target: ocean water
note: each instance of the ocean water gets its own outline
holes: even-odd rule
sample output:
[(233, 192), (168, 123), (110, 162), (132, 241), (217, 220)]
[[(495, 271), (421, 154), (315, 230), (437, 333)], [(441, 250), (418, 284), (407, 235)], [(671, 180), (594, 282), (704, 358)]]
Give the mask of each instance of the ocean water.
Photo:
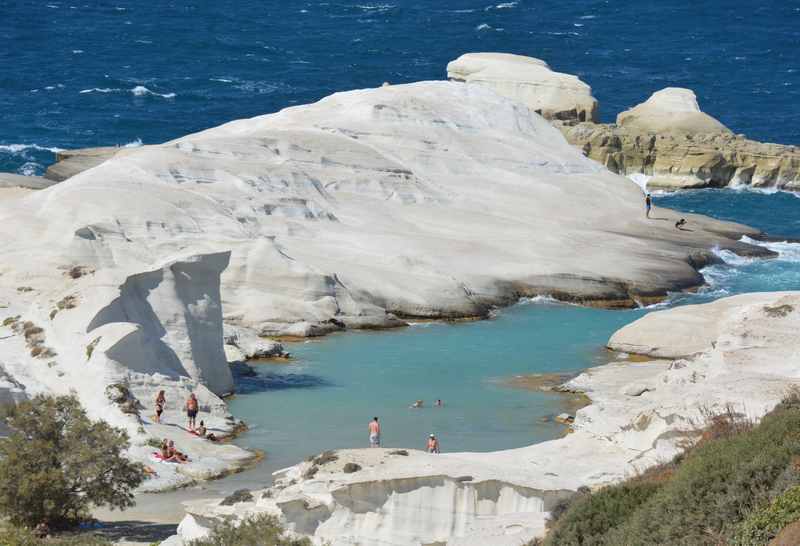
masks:
[[(41, 175), (59, 148), (158, 143), (234, 119), (253, 116), (312, 101), (336, 91), (445, 77), (445, 63), (469, 51), (503, 51), (544, 58), (555, 70), (576, 74), (593, 86), (604, 122), (667, 85), (695, 89), (703, 109), (736, 131), (764, 141), (800, 143), (800, 56), (800, 0), (729, 1), (724, 4), (664, 0), (657, 2), (611, 1), (387, 0), (313, 1), (245, 0), (135, 2), (131, 0), (13, 0), (0, 3), (0, 170)], [(291, 364), (259, 364), (255, 378), (242, 378), (231, 410), (252, 425), (237, 443), (266, 451), (267, 459), (258, 468), (207, 486), (217, 492), (267, 484), (270, 472), (324, 449), (366, 445), (366, 422), (375, 414), (382, 418), (386, 446), (421, 447), (428, 432), (439, 434), (444, 451), (508, 449), (559, 436), (561, 429), (541, 419), (564, 408), (558, 396), (508, 388), (502, 381), (517, 374), (577, 371), (609, 359), (602, 346), (614, 330), (651, 310), (603, 311), (543, 302), (529, 302), (499, 311), (493, 320), (458, 324), (430, 323), (392, 332), (343, 334), (289, 347), (297, 357)], [(800, 237), (800, 199), (792, 194), (704, 190), (657, 197), (656, 204), (752, 224), (778, 236)], [(771, 243), (782, 255), (776, 260), (746, 260), (721, 252), (724, 263), (704, 270), (709, 286), (694, 295), (675, 295), (670, 304), (680, 305), (753, 290), (800, 289), (800, 246)], [(407, 409), (414, 399), (432, 400), (443, 398), (444, 408)]]
[(470, 50), (511, 52), (543, 58), (557, 70), (577, 74), (592, 86), (604, 120), (611, 121), (618, 112), (644, 100), (652, 92), (671, 85), (694, 88), (702, 107), (734, 130), (757, 139), (787, 143), (800, 143), (800, 55), (800, 2), (796, 0), (728, 1), (723, 4), (680, 0), (639, 1), (475, 0), (318, 0), (166, 0), (152, 3), (127, 0), (13, 0), (0, 2), (0, 171), (40, 174), (53, 159), (52, 149), (103, 145), (157, 143), (234, 119), (272, 112), (291, 105), (314, 101), (336, 91), (445, 77), (445, 63)]

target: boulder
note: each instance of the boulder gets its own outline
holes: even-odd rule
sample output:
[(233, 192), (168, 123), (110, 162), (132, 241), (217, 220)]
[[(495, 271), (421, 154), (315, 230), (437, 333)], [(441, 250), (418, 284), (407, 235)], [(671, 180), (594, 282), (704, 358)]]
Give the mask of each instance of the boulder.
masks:
[(545, 61), (530, 57), (505, 53), (468, 53), (449, 63), (447, 67), (448, 79), (487, 86), (501, 95), (524, 104), (547, 119), (586, 121), (595, 121), (597, 116), (597, 102), (591, 93), (591, 87), (575, 76), (553, 71)]
[(27, 176), (2, 172), (0, 175), (0, 189), (5, 188), (15, 188), (15, 187), (35, 190), (39, 190), (51, 186), (57, 182), (43, 177), (35, 176)]
[(654, 134), (683, 133), (693, 134), (700, 133), (725, 133), (730, 134), (730, 130), (717, 120), (701, 111), (694, 92), (690, 89), (669, 87), (654, 93), (644, 102), (617, 115), (617, 125), (634, 129), (642, 132)]

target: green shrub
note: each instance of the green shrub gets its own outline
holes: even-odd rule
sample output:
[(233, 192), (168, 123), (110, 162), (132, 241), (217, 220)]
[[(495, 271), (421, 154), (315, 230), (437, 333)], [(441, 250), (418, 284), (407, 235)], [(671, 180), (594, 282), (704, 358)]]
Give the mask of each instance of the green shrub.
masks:
[(734, 545), (746, 546), (765, 545), (781, 531), (786, 525), (800, 519), (800, 487), (796, 486), (788, 490), (782, 495), (778, 497), (768, 506), (754, 512), (743, 522), (739, 525), (732, 541)]
[(7, 517), (12, 524), (21, 527), (33, 527), (44, 521), (52, 528), (66, 527), (88, 516), (91, 506), (108, 505), (112, 508), (124, 509), (134, 504), (133, 491), (144, 479), (142, 464), (129, 462), (123, 455), (129, 444), (127, 433), (102, 421), (94, 422), (89, 419), (75, 396), (56, 397), (40, 395), (31, 400), (6, 407), (4, 413), (12, 432), (9, 437), (0, 440), (0, 513)]
[(549, 546), (592, 546), (611, 545), (604, 540), (607, 532), (621, 524), (644, 502), (652, 496), (662, 485), (658, 483), (639, 480), (606, 487), (590, 495), (580, 495), (568, 508), (548, 535), (544, 545)]
[(794, 390), (755, 427), (744, 420), (739, 423), (726, 421), (739, 418), (730, 412), (709, 421), (710, 427), (702, 433), (700, 442), (669, 464), (647, 472), (644, 476), (578, 498), (553, 525), (545, 543), (549, 546), (660, 546), (665, 545), (684, 546), (730, 544), (753, 546), (764, 543), (787, 523), (800, 518), (800, 451), (800, 395)]
[(190, 542), (190, 546), (312, 546), (310, 540), (306, 538), (299, 539), (285, 538), (285, 532), (278, 519), (273, 516), (265, 514), (260, 514), (244, 520), (239, 524), (229, 521), (222, 522), (216, 527), (208, 538), (197, 540)]
[(0, 527), (0, 543), (4, 546), (111, 546), (111, 543), (104, 539), (90, 534), (83, 534), (52, 536), (47, 539), (38, 539), (29, 529), (14, 527)]

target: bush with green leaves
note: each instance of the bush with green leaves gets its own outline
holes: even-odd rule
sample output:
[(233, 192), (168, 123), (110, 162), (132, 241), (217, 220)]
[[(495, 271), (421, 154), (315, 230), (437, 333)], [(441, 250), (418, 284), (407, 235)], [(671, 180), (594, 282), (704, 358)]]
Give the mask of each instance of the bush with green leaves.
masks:
[(0, 527), (0, 543), (4, 546), (112, 546), (112, 544), (103, 538), (95, 536), (91, 534), (83, 534), (65, 535), (40, 539), (35, 536), (33, 532), (26, 528), (10, 527)]
[(799, 482), (797, 459), (800, 454), (800, 398), (792, 394), (765, 417), (757, 427), (731, 426), (728, 433), (717, 431), (677, 459), (662, 478), (642, 477), (610, 487), (576, 500), (554, 524), (545, 542), (549, 546), (608, 546), (629, 545), (644, 546), (679, 545), (684, 546), (730, 544), (746, 533), (757, 539), (737, 543), (752, 546), (767, 543), (762, 539), (770, 533), (779, 531), (785, 519), (794, 517), (794, 502), (800, 499), (800, 494), (787, 496), (770, 511), (762, 511), (776, 497)]
[(223, 521), (215, 527), (209, 537), (190, 542), (190, 546), (312, 546), (311, 540), (305, 538), (298, 539), (286, 537), (286, 532), (278, 519), (271, 515), (265, 514), (259, 514), (246, 519), (238, 523), (233, 521)]
[(778, 497), (768, 506), (755, 511), (743, 522), (739, 526), (734, 536), (733, 544), (739, 546), (747, 546), (767, 544), (773, 538), (787, 525), (800, 519), (800, 486), (795, 486), (788, 490)]
[(92, 506), (108, 505), (113, 509), (124, 509), (134, 504), (133, 490), (142, 482), (144, 475), (142, 465), (128, 460), (124, 455), (129, 445), (129, 438), (126, 432), (103, 421), (91, 422), (75, 396), (56, 397), (40, 395), (30, 400), (4, 408), (4, 415), (11, 430), (9, 437), (0, 440), (0, 511), (13, 525), (31, 527), (45, 521), (52, 529), (67, 527), (87, 517)]

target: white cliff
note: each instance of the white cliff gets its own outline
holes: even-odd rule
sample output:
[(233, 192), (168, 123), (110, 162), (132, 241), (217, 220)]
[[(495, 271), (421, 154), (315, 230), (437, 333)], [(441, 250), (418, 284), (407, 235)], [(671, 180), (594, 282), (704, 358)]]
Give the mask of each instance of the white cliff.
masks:
[[(223, 351), (223, 323), (264, 335), (317, 335), (343, 328), (391, 327), (404, 324), (402, 317), (484, 317), (492, 307), (542, 293), (586, 304), (629, 307), (704, 282), (697, 269), (714, 258), (713, 246), (755, 256), (770, 253), (763, 248), (738, 241), (743, 234), (759, 235), (748, 227), (687, 214), (693, 232), (676, 231), (670, 223), (645, 219), (640, 188), (580, 155), (539, 114), (484, 87), (454, 82), (425, 82), (334, 94), (316, 103), (227, 124), (161, 145), (129, 149), (46, 190), (7, 193), (0, 201), (0, 320), (0, 365), (29, 392), (77, 392), (91, 414), (125, 426), (142, 442), (134, 407), (151, 408), (156, 390), (168, 390), (168, 418), (175, 423), (181, 403), (190, 390), (196, 390), (215, 427), (228, 432), (234, 425), (220, 398), (234, 387)], [(662, 218), (677, 216), (664, 209)]]
[(591, 87), (575, 76), (553, 71), (545, 61), (530, 57), (505, 53), (466, 53), (447, 65), (448, 79), (487, 86), (501, 95), (524, 104), (548, 119), (587, 121), (596, 121), (598, 102), (591, 94)]
[(525, 448), (489, 453), (452, 453), (433, 455), (411, 450), (366, 449), (337, 451), (277, 473), (274, 487), (254, 493), (253, 501), (224, 507), (216, 500), (189, 502), (185, 528), (201, 534), (223, 516), (243, 517), (260, 511), (279, 515), (291, 530), (313, 537), (319, 544), (376, 546), (384, 544), (415, 545), (438, 543), (465, 545), (519, 545), (543, 533), (548, 511), (556, 501), (582, 486), (596, 487), (618, 481), (677, 454), (682, 443), (695, 437), (709, 412), (722, 411), (727, 407), (756, 419), (774, 407), (790, 386), (800, 381), (798, 332), (800, 328), (800, 292), (737, 295), (705, 305), (686, 306), (650, 314), (615, 333), (609, 347), (674, 358), (635, 362), (622, 353), (616, 362), (588, 370), (564, 386), (587, 393), (593, 403), (577, 412), (571, 435)]

